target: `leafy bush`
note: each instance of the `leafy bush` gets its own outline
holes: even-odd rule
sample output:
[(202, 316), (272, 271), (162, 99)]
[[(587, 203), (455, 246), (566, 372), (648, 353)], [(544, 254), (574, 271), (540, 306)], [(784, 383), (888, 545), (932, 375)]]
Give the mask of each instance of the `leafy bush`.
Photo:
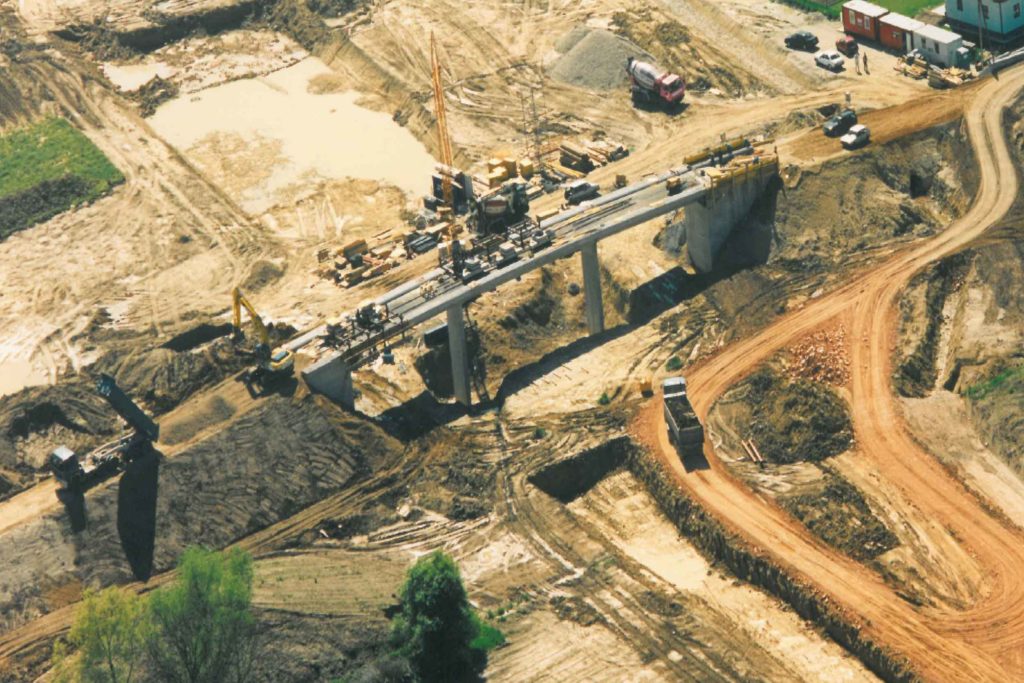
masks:
[(75, 620), (67, 641), (58, 641), (54, 649), (56, 680), (61, 682), (100, 681), (115, 683), (129, 683), (134, 680), (156, 680), (173, 683), (239, 683), (250, 680), (255, 651), (255, 620), (251, 613), (252, 579), (252, 558), (239, 549), (223, 553), (191, 547), (181, 557), (175, 582), (154, 592), (147, 599), (123, 588), (112, 587), (96, 593), (87, 593), (75, 616)]
[(440, 550), (419, 559), (409, 571), (400, 593), (401, 610), (394, 623), (393, 639), (400, 655), (408, 660), (421, 680), (430, 683), (475, 680), (486, 666), (487, 651), (504, 643), (504, 637), (498, 629), (486, 624), (472, 611), (457, 567), (453, 559)]

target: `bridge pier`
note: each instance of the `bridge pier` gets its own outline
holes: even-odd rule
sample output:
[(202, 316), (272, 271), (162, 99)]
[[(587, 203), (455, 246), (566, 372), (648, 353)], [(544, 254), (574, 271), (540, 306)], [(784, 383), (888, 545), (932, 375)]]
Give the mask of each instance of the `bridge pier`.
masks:
[(310, 390), (321, 394), (350, 411), (354, 411), (355, 407), (354, 403), (355, 399), (351, 369), (338, 352), (334, 352), (323, 357), (303, 370), (301, 374)]
[(599, 334), (604, 331), (604, 322), (603, 305), (597, 245), (596, 241), (584, 246), (580, 251), (582, 264), (584, 286), (586, 317), (589, 335)]
[(464, 313), (462, 303), (447, 308), (448, 338), (451, 362), (453, 382), (453, 392), (457, 401), (468, 408), (471, 404), (470, 381), (470, 367), (464, 317)]

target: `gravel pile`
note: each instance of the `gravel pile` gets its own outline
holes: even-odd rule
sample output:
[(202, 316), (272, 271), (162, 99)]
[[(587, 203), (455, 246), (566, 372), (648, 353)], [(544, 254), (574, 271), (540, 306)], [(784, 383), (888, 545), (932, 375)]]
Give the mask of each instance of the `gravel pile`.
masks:
[(640, 59), (651, 60), (650, 55), (631, 42), (606, 30), (577, 27), (558, 42), (555, 47), (563, 54), (553, 65), (549, 73), (556, 79), (565, 83), (592, 90), (611, 90), (625, 86), (628, 82), (625, 66), (628, 57), (632, 56)]

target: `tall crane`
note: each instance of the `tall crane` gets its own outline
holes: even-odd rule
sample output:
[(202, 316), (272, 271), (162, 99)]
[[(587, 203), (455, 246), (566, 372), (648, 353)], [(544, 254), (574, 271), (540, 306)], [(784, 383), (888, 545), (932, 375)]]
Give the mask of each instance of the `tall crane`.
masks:
[(431, 53), (433, 92), (437, 123), (439, 149), (443, 168), (441, 169), (443, 198), (445, 206), (453, 209), (453, 197), (451, 176), (454, 166), (453, 154), (448, 130), (440, 61), (437, 50), (435, 38), (432, 31), (431, 36)]

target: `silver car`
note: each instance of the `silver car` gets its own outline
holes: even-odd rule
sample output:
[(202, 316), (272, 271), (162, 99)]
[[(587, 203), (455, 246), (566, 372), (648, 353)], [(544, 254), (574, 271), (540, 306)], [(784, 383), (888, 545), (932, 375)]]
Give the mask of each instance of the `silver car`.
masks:
[(844, 67), (844, 59), (837, 51), (824, 51), (819, 53), (815, 57), (815, 63), (820, 67), (836, 72), (841, 71)]

